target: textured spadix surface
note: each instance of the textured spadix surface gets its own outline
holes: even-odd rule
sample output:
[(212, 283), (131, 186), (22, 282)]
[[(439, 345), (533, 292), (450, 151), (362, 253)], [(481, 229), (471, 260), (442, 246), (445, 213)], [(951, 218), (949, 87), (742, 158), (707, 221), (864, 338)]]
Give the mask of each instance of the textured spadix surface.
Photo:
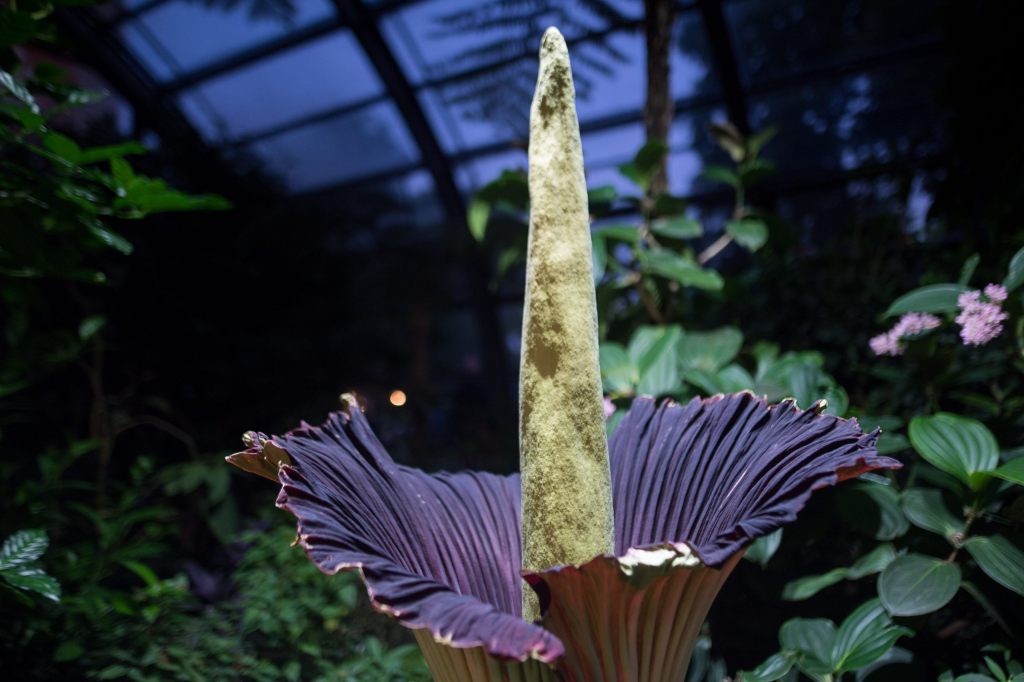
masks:
[(539, 626), (521, 619), (519, 479), (478, 473), (432, 474), (395, 464), (381, 446), (354, 401), (317, 428), (305, 424), (283, 436), (249, 438), (250, 448), (228, 459), (249, 469), (261, 461), (265, 475), (275, 467), (281, 486), (277, 504), (297, 516), (299, 542), (323, 572), (360, 571), (374, 607), (415, 630), (437, 680), (549, 680), (552, 669), (568, 680), (678, 680), (689, 656), (690, 635), (698, 629), (715, 594), (747, 543), (795, 518), (813, 490), (874, 468), (899, 466), (874, 451), (875, 436), (863, 434), (856, 422), (798, 409), (790, 401), (773, 407), (748, 393), (676, 404), (637, 399), (609, 443), (616, 518), (615, 555), (598, 556), (580, 566), (560, 567), (526, 575), (546, 612)]
[[(538, 82), (531, 109), (529, 160), (530, 219), (520, 376), (520, 468), (522, 479), (523, 568), (535, 571), (566, 564), (580, 564), (613, 549), (612, 499), (598, 356), (598, 335), (587, 196), (573, 82), (566, 43), (553, 27), (544, 34), (540, 49)], [(528, 621), (540, 616), (530, 593), (524, 594), (524, 612)]]

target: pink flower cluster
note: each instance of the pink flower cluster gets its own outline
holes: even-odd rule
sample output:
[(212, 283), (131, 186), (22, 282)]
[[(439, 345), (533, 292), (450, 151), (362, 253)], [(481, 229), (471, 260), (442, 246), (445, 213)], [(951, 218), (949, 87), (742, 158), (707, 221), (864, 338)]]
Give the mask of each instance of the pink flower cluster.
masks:
[[(964, 344), (978, 346), (986, 344), (1001, 334), (1003, 330), (1003, 323), (1008, 317), (1001, 307), (1001, 303), (1009, 296), (1004, 286), (988, 283), (983, 292), (976, 290), (966, 291), (958, 297), (958, 305), (960, 312), (955, 321), (961, 326), (960, 335)], [(984, 301), (981, 297), (984, 292)]]
[(915, 336), (927, 330), (936, 328), (941, 325), (941, 320), (936, 316), (925, 313), (908, 313), (903, 315), (893, 328), (886, 332), (872, 338), (869, 343), (872, 350), (876, 355), (884, 355), (899, 356), (905, 351), (905, 345), (901, 342), (905, 338)]

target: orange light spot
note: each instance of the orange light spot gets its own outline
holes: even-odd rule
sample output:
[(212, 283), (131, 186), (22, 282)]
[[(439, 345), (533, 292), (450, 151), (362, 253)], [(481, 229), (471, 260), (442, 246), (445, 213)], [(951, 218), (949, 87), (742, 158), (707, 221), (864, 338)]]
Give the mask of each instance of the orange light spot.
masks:
[(395, 390), (391, 392), (389, 398), (389, 402), (394, 406), (399, 407), (405, 405), (407, 401), (407, 397), (404, 391), (400, 390)]

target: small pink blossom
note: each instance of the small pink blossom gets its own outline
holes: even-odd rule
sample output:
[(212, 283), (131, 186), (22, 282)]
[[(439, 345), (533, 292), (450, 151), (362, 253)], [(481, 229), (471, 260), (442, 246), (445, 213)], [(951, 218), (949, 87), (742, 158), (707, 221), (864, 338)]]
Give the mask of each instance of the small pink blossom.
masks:
[(981, 299), (981, 291), (973, 290), (965, 292), (958, 297), (958, 305), (960, 312), (955, 321), (961, 326), (960, 336), (964, 344), (978, 346), (987, 344), (1003, 332), (1003, 323), (1008, 317), (999, 304), (1007, 298), (1007, 290), (1000, 285), (991, 283), (984, 288), (985, 301)]
[(616, 407), (610, 398), (606, 396), (604, 399), (604, 415), (606, 420), (612, 416), (616, 410)]
[(886, 355), (897, 356), (902, 354), (906, 346), (900, 342), (905, 338), (915, 336), (928, 330), (936, 328), (941, 325), (941, 320), (936, 316), (925, 313), (908, 313), (903, 315), (893, 328), (886, 332), (872, 338), (869, 342), (872, 351), (877, 355)]

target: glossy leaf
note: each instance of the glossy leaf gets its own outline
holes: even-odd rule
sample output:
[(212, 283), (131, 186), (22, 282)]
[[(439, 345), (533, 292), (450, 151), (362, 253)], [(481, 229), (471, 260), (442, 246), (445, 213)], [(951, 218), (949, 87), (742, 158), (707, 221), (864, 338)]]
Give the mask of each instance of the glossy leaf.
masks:
[(618, 343), (607, 342), (600, 345), (599, 353), (601, 373), (605, 391), (611, 393), (630, 393), (638, 380), (637, 371), (625, 349)]
[(58, 582), (42, 570), (31, 566), (22, 565), (8, 570), (0, 570), (0, 577), (10, 585), (16, 588), (37, 593), (55, 602), (60, 600), (60, 587)]
[(823, 674), (831, 671), (830, 659), (836, 638), (836, 629), (833, 622), (825, 619), (813, 619), (795, 618), (784, 623), (779, 632), (779, 640), (783, 649), (803, 654), (804, 660), (801, 661), (801, 669), (807, 668), (811, 671)]
[(684, 371), (697, 370), (709, 372), (716, 372), (733, 360), (740, 350), (743, 340), (743, 333), (735, 327), (722, 327), (717, 329), (705, 332), (685, 332), (679, 345), (681, 365)]
[(910, 312), (943, 313), (952, 313), (957, 311), (957, 300), (960, 294), (967, 290), (965, 286), (952, 283), (943, 283), (921, 287), (899, 297), (891, 304), (883, 315), (887, 317), (895, 316)]
[(964, 521), (953, 515), (946, 506), (940, 491), (935, 489), (917, 488), (905, 490), (901, 500), (904, 512), (911, 523), (920, 528), (942, 535), (948, 539), (953, 537), (953, 535), (964, 531)]
[(776, 552), (781, 544), (784, 529), (780, 528), (775, 531), (767, 535), (760, 537), (751, 544), (744, 556), (747, 559), (764, 567)]
[(700, 222), (696, 219), (684, 217), (677, 217), (654, 220), (651, 224), (651, 231), (658, 236), (677, 239), (693, 239), (702, 236), (703, 232), (703, 228)]
[(826, 574), (808, 576), (791, 581), (784, 586), (782, 593), (782, 599), (789, 601), (799, 601), (807, 599), (824, 589), (842, 581), (848, 574), (848, 569), (841, 567), (830, 570)]
[(1024, 457), (1018, 457), (991, 471), (991, 475), (1020, 485), (1024, 485)]
[(768, 236), (767, 225), (760, 219), (747, 218), (742, 220), (727, 222), (725, 229), (735, 242), (752, 252), (761, 248), (767, 240)]
[(970, 538), (965, 542), (964, 546), (977, 563), (984, 573), (996, 582), (1024, 597), (1024, 553), (1003, 536), (995, 535), (993, 536), (977, 536)]
[(1007, 274), (1003, 281), (1003, 286), (1010, 292), (1014, 291), (1024, 283), (1024, 248), (1020, 248), (1014, 255), (1010, 261)]
[(878, 599), (873, 599), (860, 606), (844, 620), (837, 631), (831, 659), (833, 669), (837, 674), (860, 669), (876, 661), (888, 652), (900, 637), (913, 634), (909, 629), (893, 625), (885, 610)]
[(847, 578), (853, 580), (880, 572), (886, 568), (897, 556), (896, 551), (892, 544), (885, 543), (879, 545), (873, 550), (856, 561), (847, 571)]
[(27, 529), (16, 532), (8, 537), (0, 548), (0, 572), (38, 560), (45, 552), (48, 546), (48, 538), (44, 530), (33, 529)]
[(974, 489), (978, 489), (985, 481), (973, 475), (979, 472), (986, 472), (998, 465), (999, 449), (995, 438), (985, 425), (976, 420), (949, 413), (938, 413), (934, 415), (916, 417), (911, 421), (908, 432), (912, 445), (925, 460), (940, 469), (954, 476)]
[(878, 581), (878, 594), (885, 609), (893, 616), (913, 616), (931, 613), (945, 606), (955, 595), (960, 585), (961, 571), (957, 564), (918, 554), (910, 554), (896, 558), (880, 575)]
[(780, 652), (771, 656), (759, 665), (752, 671), (745, 671), (742, 676), (743, 682), (773, 682), (786, 676), (792, 668), (795, 662), (795, 658), (794, 654), (787, 652)]

